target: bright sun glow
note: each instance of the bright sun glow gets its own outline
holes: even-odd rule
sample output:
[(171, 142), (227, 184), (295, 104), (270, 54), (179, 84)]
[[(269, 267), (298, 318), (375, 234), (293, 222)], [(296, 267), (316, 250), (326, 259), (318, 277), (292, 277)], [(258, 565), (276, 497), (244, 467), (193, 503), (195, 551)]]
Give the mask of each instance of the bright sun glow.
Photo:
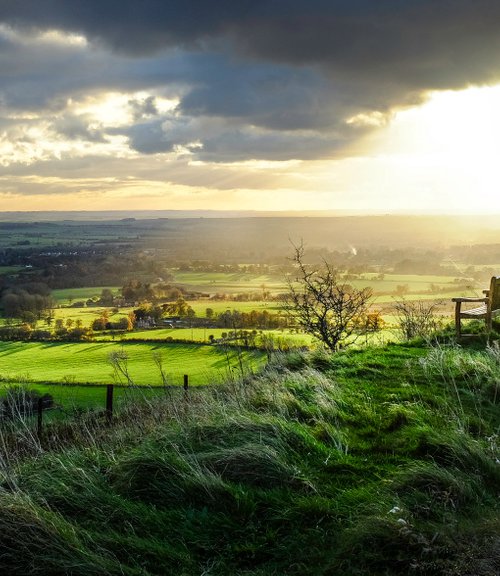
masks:
[(84, 102), (78, 102), (74, 105), (70, 100), (69, 106), (74, 108), (76, 114), (88, 114), (94, 121), (106, 126), (126, 126), (131, 120), (131, 112), (128, 105), (130, 97), (126, 94), (118, 93), (108, 93), (94, 97), (87, 97)]
[[(73, 109), (76, 114), (83, 115), (88, 115), (96, 122), (103, 126), (111, 127), (126, 126), (132, 122), (133, 114), (132, 102), (143, 103), (153, 96), (145, 92), (127, 93), (108, 92), (97, 96), (89, 96), (84, 101), (68, 102), (69, 107)], [(165, 113), (173, 110), (178, 104), (178, 99), (168, 99), (160, 97), (154, 97), (154, 105), (158, 113)]]
[[(389, 174), (384, 182), (388, 188), (404, 186), (425, 201), (423, 205), (434, 206), (436, 210), (470, 213), (500, 212), (498, 149), (497, 135), (500, 129), (500, 86), (482, 88), (473, 88), (456, 92), (451, 91), (430, 93), (428, 102), (423, 106), (398, 112), (389, 126), (370, 138), (366, 143), (370, 157), (386, 167)], [(419, 204), (419, 197), (408, 197), (408, 204), (416, 208)]]

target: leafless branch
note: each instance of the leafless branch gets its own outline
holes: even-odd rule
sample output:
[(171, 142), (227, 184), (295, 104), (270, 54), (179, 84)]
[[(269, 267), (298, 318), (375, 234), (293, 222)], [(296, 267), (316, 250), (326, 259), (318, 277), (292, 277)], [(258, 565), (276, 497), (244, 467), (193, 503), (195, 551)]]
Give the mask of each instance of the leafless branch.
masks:
[(304, 330), (317, 338), (328, 348), (333, 351), (353, 343), (359, 334), (357, 319), (366, 312), (372, 294), (371, 289), (366, 288), (359, 290), (340, 281), (338, 274), (331, 264), (324, 259), (320, 267), (310, 267), (304, 261), (304, 247), (302, 242), (298, 245), (294, 245), (294, 256), (290, 259), (294, 262), (296, 269), (295, 277), (286, 276), (288, 294), (286, 300), (286, 309)]

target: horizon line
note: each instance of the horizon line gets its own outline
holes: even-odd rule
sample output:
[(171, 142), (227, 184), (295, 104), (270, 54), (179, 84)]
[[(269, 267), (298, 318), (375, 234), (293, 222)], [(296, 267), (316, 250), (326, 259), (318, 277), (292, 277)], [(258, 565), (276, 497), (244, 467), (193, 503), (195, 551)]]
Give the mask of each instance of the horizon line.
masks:
[(143, 218), (147, 216), (152, 217), (159, 214), (169, 214), (173, 218), (189, 218), (191, 214), (200, 217), (222, 218), (227, 217), (263, 217), (329, 217), (364, 216), (384, 217), (395, 216), (443, 216), (485, 218), (489, 218), (500, 215), (500, 213), (473, 213), (460, 211), (428, 210), (414, 210), (410, 211), (400, 210), (390, 210), (380, 211), (364, 209), (337, 209), (315, 210), (268, 210), (204, 209), (138, 209), (74, 210), (0, 210), (0, 217), (17, 216), (55, 215), (59, 216), (68, 215), (110, 215), (126, 217), (133, 217), (134, 214)]

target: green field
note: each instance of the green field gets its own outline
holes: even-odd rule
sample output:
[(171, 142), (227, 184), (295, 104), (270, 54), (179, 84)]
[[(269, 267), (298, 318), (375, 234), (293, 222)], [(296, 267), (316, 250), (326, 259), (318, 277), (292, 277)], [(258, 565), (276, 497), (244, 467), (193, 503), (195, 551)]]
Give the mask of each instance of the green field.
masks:
[[(287, 291), (287, 286), (280, 275), (253, 275), (245, 273), (226, 273), (176, 272), (174, 282), (190, 290), (204, 292), (211, 294), (222, 293), (233, 294), (237, 293), (269, 291), (274, 294)], [(458, 293), (454, 276), (384, 274), (383, 279), (378, 279), (378, 275), (373, 273), (364, 273), (353, 279), (345, 281), (357, 288), (370, 287), (377, 293), (381, 295), (392, 296), (397, 290), (398, 286), (407, 286), (409, 293), (414, 297), (420, 299), (441, 297), (448, 298)], [(244, 311), (263, 309), (279, 309), (279, 303), (262, 300), (254, 302), (215, 301), (207, 299), (189, 301), (198, 315), (203, 315), (208, 306), (218, 312), (234, 308)], [(116, 286), (102, 286), (53, 290), (52, 295), (60, 304), (65, 306), (73, 302), (99, 296), (104, 288), (110, 288), (114, 293), (119, 294), (120, 288)], [(429, 293), (431, 285), (443, 289), (443, 293), (433, 294)], [(479, 294), (482, 287), (476, 286), (471, 289), (472, 294)], [(0, 274), (7, 273), (0, 268)]]
[[(227, 333), (231, 328), (187, 328), (162, 328), (142, 330), (139, 329), (114, 335), (107, 332), (94, 332), (94, 338), (99, 341), (141, 339), (155, 341), (163, 341), (167, 338), (190, 341), (203, 342), (208, 342), (211, 334), (217, 339), (222, 337), (222, 333)], [(69, 318), (74, 322), (80, 319), (84, 327), (90, 326), (95, 319), (100, 317), (104, 308), (97, 307), (83, 308), (59, 308), (55, 310), (54, 319), (62, 319), (65, 323)], [(249, 311), (254, 310), (267, 310), (275, 314), (279, 310), (275, 303), (214, 302), (220, 306), (211, 306), (217, 314), (229, 310)], [(307, 345), (311, 343), (311, 337), (306, 334), (298, 334), (292, 333), (288, 330), (265, 330), (266, 334), (276, 337), (289, 339), (298, 345)], [(125, 317), (134, 308), (120, 308), (118, 312), (110, 314), (109, 318), (111, 322), (115, 322), (121, 317)], [(206, 302), (197, 301), (198, 305), (197, 316), (205, 318)]]
[[(386, 329), (379, 335), (378, 340), (386, 341), (398, 338), (394, 331), (394, 313), (392, 308), (396, 300), (435, 302), (439, 304), (438, 314), (452, 318), (453, 311), (452, 298), (456, 296), (481, 296), (481, 287), (475, 286), (465, 289), (457, 286), (455, 277), (450, 276), (386, 274), (382, 276), (372, 273), (359, 274), (355, 279), (345, 281), (359, 288), (370, 286), (375, 294), (371, 303), (372, 309), (380, 311), (386, 323)], [(174, 280), (193, 290), (211, 293), (224, 292), (228, 295), (247, 291), (260, 292), (264, 290), (276, 293), (283, 291), (287, 288), (278, 275), (257, 275), (246, 273), (228, 273), (178, 272)], [(100, 296), (104, 287), (85, 287), (52, 291), (53, 295), (60, 307), (54, 310), (54, 318), (75, 323), (79, 320), (84, 327), (89, 327), (95, 319), (101, 316), (104, 307), (92, 307), (72, 308), (70, 303)], [(176, 329), (139, 330), (124, 334), (94, 333), (98, 341), (141, 339), (157, 342), (169, 338), (189, 341), (206, 342), (211, 334), (216, 338), (220, 338), (223, 332), (227, 332), (229, 328), (184, 328)], [(217, 315), (229, 310), (237, 310), (241, 312), (266, 311), (276, 314), (282, 310), (280, 302), (263, 300), (253, 301), (212, 300), (208, 298), (188, 301), (199, 319), (206, 317), (206, 308), (211, 308)], [(309, 345), (312, 341), (310, 337), (302, 334), (291, 334), (287, 331), (268, 331), (267, 333), (279, 338), (284, 337), (299, 345)], [(134, 307), (119, 308), (115, 312), (108, 308), (110, 322), (115, 322), (130, 313)], [(400, 286), (406, 287), (404, 295), (395, 295)], [(119, 294), (119, 287), (108, 286), (114, 293)], [(37, 326), (42, 329), (48, 328), (42, 320)]]
[(452, 303), (451, 299), (458, 296), (465, 297), (479, 297), (478, 291), (468, 290), (456, 290), (439, 294), (411, 293), (407, 294), (402, 297), (388, 294), (386, 295), (376, 295), (372, 298), (371, 303), (372, 307), (376, 308), (383, 304), (390, 308), (396, 302), (402, 299), (409, 301), (423, 301), (428, 302), (435, 301), (452, 307)]
[(377, 278), (379, 275), (375, 273), (360, 273), (360, 279), (378, 283), (382, 285), (384, 282), (391, 283), (396, 282), (400, 284), (404, 283), (414, 287), (420, 284), (428, 284), (432, 283), (440, 285), (454, 283), (455, 276), (430, 275), (418, 274), (390, 274), (388, 273), (383, 275), (383, 279), (379, 280)]
[(94, 244), (101, 241), (108, 242), (118, 241), (120, 237), (127, 233), (127, 226), (121, 226), (119, 222), (87, 222), (83, 223), (75, 222), (47, 222), (31, 222), (11, 224), (7, 223), (0, 227), (0, 248), (11, 248), (16, 249), (28, 246), (37, 248), (65, 246), (85, 246)]
[(248, 292), (269, 291), (273, 293), (286, 291), (286, 285), (281, 275), (257, 275), (245, 273), (233, 273), (215, 272), (211, 273), (199, 272), (175, 272), (174, 277), (174, 283), (179, 284), (190, 290), (212, 293), (239, 293)]
[[(136, 338), (151, 340), (159, 340), (169, 337), (176, 339), (194, 340), (202, 342), (207, 340), (209, 334), (213, 334), (217, 339), (222, 332), (227, 332), (229, 328), (183, 328), (179, 329), (136, 330), (118, 337), (127, 339)], [(274, 302), (216, 302), (196, 301), (190, 303), (195, 310), (197, 317), (203, 318), (207, 307), (212, 308), (217, 315), (228, 310), (237, 310), (241, 312), (249, 312), (253, 310), (261, 311), (266, 310), (273, 314), (280, 311), (279, 305)], [(104, 308), (100, 307), (70, 308), (62, 307), (55, 310), (54, 319), (62, 319), (65, 323), (69, 318), (74, 322), (81, 320), (83, 327), (89, 327), (95, 319), (100, 317)], [(424, 301), (430, 303), (434, 301), (440, 303), (441, 314), (451, 317), (453, 311), (452, 296), (472, 296), (476, 294), (461, 291), (458, 295), (456, 291), (437, 296), (429, 294), (422, 294), (418, 295), (410, 294), (403, 297), (409, 301)], [(372, 308), (381, 311), (386, 323), (391, 323), (393, 314), (392, 307), (397, 298), (390, 295), (384, 296), (375, 296), (372, 301)], [(115, 313), (110, 312), (110, 321), (115, 322), (129, 313), (134, 308), (121, 308)], [(94, 335), (99, 339), (110, 339), (110, 335), (105, 333), (101, 336), (98, 332)], [(283, 335), (281, 331), (271, 330), (269, 333)], [(40, 322), (38, 328), (46, 328), (45, 322)], [(5, 324), (4, 320), (0, 318), (0, 324)], [(307, 335), (301, 335), (306, 341)], [(288, 336), (286, 329), (284, 333)]]
[[(205, 342), (209, 341), (209, 336), (213, 335), (215, 339), (221, 338), (223, 333), (227, 334), (230, 329), (226, 328), (177, 328), (173, 329), (159, 328), (161, 329), (141, 330), (136, 330), (125, 333), (119, 337), (124, 340), (137, 339), (141, 339), (153, 341), (165, 341), (166, 338), (171, 338), (177, 340), (182, 340), (198, 342)], [(276, 338), (283, 338), (288, 340), (296, 345), (307, 345), (311, 343), (312, 339), (310, 335), (303, 333), (293, 333), (288, 330), (266, 330), (261, 333)], [(103, 337), (109, 340), (109, 335)]]
[(102, 287), (94, 287), (72, 288), (53, 290), (52, 293), (53, 298), (61, 305), (68, 305), (75, 301), (86, 300), (90, 298), (97, 297), (101, 295), (103, 289), (108, 288), (118, 295), (119, 291), (119, 287), (113, 286), (104, 286)]
[[(385, 274), (381, 277), (373, 273), (366, 273), (345, 281), (357, 288), (371, 287), (374, 293), (371, 306), (376, 309), (382, 307), (390, 314), (389, 307), (398, 299), (431, 301), (447, 303), (446, 312), (451, 314), (451, 298), (458, 296), (480, 296), (482, 287), (473, 285), (466, 290), (456, 285), (456, 278), (449, 276)], [(238, 293), (267, 291), (276, 294), (286, 291), (286, 286), (280, 275), (254, 275), (246, 273), (224, 273), (176, 272), (174, 282), (194, 291), (205, 292), (212, 295), (216, 293), (225, 293), (229, 295)], [(95, 318), (101, 315), (102, 307), (78, 308), (67, 307), (70, 303), (100, 295), (103, 287), (89, 287), (53, 291), (53, 295), (61, 307), (55, 311), (55, 318), (62, 318), (65, 322), (69, 317), (74, 321), (80, 319), (84, 326), (89, 326)], [(260, 311), (266, 310), (272, 313), (278, 313), (282, 308), (280, 302), (263, 300), (246, 302), (227, 300), (214, 300), (204, 298), (188, 301), (198, 317), (205, 317), (207, 308), (211, 308), (217, 315), (228, 310), (237, 310), (241, 312)], [(112, 315), (110, 319), (116, 321), (122, 316), (126, 316), (133, 308), (121, 308), (118, 312)], [(119, 288), (110, 286), (112, 291), (119, 294)], [(398, 295), (398, 291), (402, 286), (404, 291)]]
[[(118, 382), (109, 361), (110, 353), (122, 351), (126, 353), (130, 376), (134, 384), (154, 386), (161, 384), (161, 378), (152, 353), (160, 354), (163, 362), (163, 368), (171, 384), (181, 384), (183, 375), (188, 373), (191, 384), (196, 385), (210, 384), (219, 381), (228, 375), (229, 370), (239, 369), (239, 360), (235, 349), (230, 349), (227, 353), (213, 346), (186, 344), (147, 344), (129, 343), (123, 346), (110, 342), (84, 343), (42, 343), (0, 342), (0, 375), (3, 381), (13, 382), (26, 381), (37, 383), (60, 383), (105, 384)], [(256, 369), (264, 363), (264, 354), (256, 351), (242, 352), (241, 361), (246, 369)]]
[[(217, 314), (223, 313), (227, 310), (237, 310), (241, 312), (261, 311), (266, 310), (272, 313), (278, 312), (282, 309), (278, 302), (267, 302), (263, 301), (249, 302), (221, 301), (212, 301), (211, 300), (190, 300), (189, 303), (198, 317), (206, 317), (206, 308), (210, 308)], [(56, 309), (53, 317), (65, 320), (69, 318), (74, 320), (81, 319), (84, 325), (89, 325), (95, 318), (100, 316), (105, 307), (88, 307), (76, 308), (70, 307), (61, 303), (61, 307)], [(122, 316), (126, 316), (129, 312), (133, 311), (134, 307), (125, 307), (120, 309), (116, 314), (111, 313), (110, 318), (113, 322)], [(73, 300), (79, 300), (79, 297)]]
[(19, 272), (19, 271), (24, 269), (24, 267), (20, 266), (0, 266), (0, 276), (5, 275), (13, 274)]
[[(93, 385), (80, 385), (40, 384), (28, 384), (22, 389), (35, 391), (42, 395), (48, 394), (53, 398), (54, 406), (45, 413), (44, 420), (50, 420), (59, 419), (74, 415), (72, 413), (75, 408), (94, 409), (104, 409), (106, 404), (106, 396), (107, 390), (105, 386)], [(153, 399), (165, 395), (172, 395), (177, 396), (181, 391), (180, 387), (178, 391), (158, 386), (146, 387), (137, 387), (115, 386), (114, 391), (114, 406), (118, 407), (124, 402), (136, 399)]]
[[(203, 291), (210, 293), (222, 292), (233, 293), (255, 291), (285, 292), (288, 288), (281, 275), (254, 275), (246, 273), (214, 273), (192, 272), (177, 272), (174, 276), (174, 281), (192, 290)], [(376, 292), (387, 293), (394, 293), (399, 285), (407, 285), (410, 292), (419, 294), (427, 292), (432, 284), (441, 288), (449, 288), (451, 292), (456, 285), (454, 276), (385, 274), (380, 280), (378, 274), (372, 273), (364, 273), (345, 281), (357, 288), (370, 287)]]
[[(102, 316), (102, 312), (107, 308), (101, 307), (92, 307), (73, 308), (71, 307), (65, 307), (57, 308), (54, 312), (54, 320), (61, 319), (65, 322), (69, 319), (74, 321), (81, 320), (83, 325), (87, 327), (91, 325), (92, 321)], [(113, 313), (108, 307), (107, 309), (109, 313), (109, 318), (112, 322), (116, 321), (121, 317), (126, 316), (134, 308), (121, 308), (117, 313)]]
[(206, 314), (206, 309), (211, 308), (217, 315), (228, 310), (237, 310), (241, 312), (261, 311), (266, 310), (273, 313), (280, 312), (282, 308), (279, 302), (273, 301), (236, 301), (228, 300), (224, 301), (203, 299), (199, 300), (190, 300), (189, 303), (196, 313), (197, 316), (204, 317)]

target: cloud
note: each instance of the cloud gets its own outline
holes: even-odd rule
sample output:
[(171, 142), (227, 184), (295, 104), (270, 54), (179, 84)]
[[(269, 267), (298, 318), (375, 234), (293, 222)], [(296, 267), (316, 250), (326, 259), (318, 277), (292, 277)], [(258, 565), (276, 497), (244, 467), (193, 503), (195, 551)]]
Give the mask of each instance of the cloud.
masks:
[[(315, 70), (256, 62), (241, 66), (226, 55), (207, 53), (167, 53), (132, 59), (90, 48), (83, 43), (71, 45), (68, 51), (58, 36), (57, 42), (48, 42), (44, 36), (33, 34), (28, 40), (17, 32), (4, 33), (5, 48), (0, 63), (0, 75), (5, 76), (11, 63), (15, 63), (7, 85), (0, 89), (4, 110), (3, 122), (18, 123), (23, 130), (28, 120), (18, 117), (29, 114), (30, 130), (38, 124), (45, 140), (56, 137), (85, 141), (89, 144), (106, 142), (107, 136), (122, 134), (128, 137), (132, 150), (148, 155), (188, 149), (202, 159), (220, 162), (256, 158), (309, 158), (316, 153), (323, 156), (338, 147), (338, 138), (332, 131), (358, 134), (359, 128), (343, 126), (343, 117), (358, 110), (333, 98), (335, 89)], [(128, 118), (120, 129), (111, 126), (119, 108), (127, 108), (123, 112)], [(179, 102), (162, 109), (164, 98)], [(109, 101), (98, 117), (91, 115)], [(306, 131), (304, 145), (299, 144)]]
[(121, 188), (136, 187), (146, 191), (151, 187), (167, 192), (173, 186), (182, 186), (196, 190), (279, 189), (284, 187), (297, 188), (306, 186), (303, 176), (294, 173), (294, 166), (268, 163), (263, 167), (249, 162), (242, 164), (207, 164), (200, 162), (194, 162), (188, 157), (179, 158), (173, 155), (163, 155), (154, 157), (138, 156), (128, 158), (126, 162), (119, 158), (100, 155), (83, 157), (67, 158), (62, 162), (53, 157), (30, 165), (18, 163), (4, 168), (0, 177), (0, 189), (4, 192), (35, 195), (50, 194), (61, 196), (69, 192), (92, 189), (96, 192), (114, 190)]
[[(33, 112), (52, 137), (105, 145), (113, 136), (126, 136), (132, 152), (147, 155), (180, 153), (208, 162), (235, 162), (250, 159), (311, 159), (346, 154), (360, 137), (387, 121), (393, 109), (423, 101), (429, 90), (463, 87), (470, 84), (490, 83), (500, 79), (500, 37), (497, 24), (500, 13), (500, 4), (495, 0), (300, 0), (172, 0), (161, 2), (154, 0), (27, 0), (0, 3), (0, 117), (0, 123), (15, 122), (13, 113)], [(67, 101), (82, 101), (90, 95), (97, 99), (114, 90), (128, 98), (128, 125), (113, 127), (75, 110)], [(178, 101), (176, 109), (162, 111), (156, 102), (163, 97)]]
[(184, 55), (160, 56), (156, 58), (132, 59), (109, 53), (97, 47), (90, 47), (84, 44), (71, 44), (71, 36), (66, 35), (66, 43), (62, 42), (60, 37), (55, 41), (48, 41), (43, 34), (35, 32), (29, 35), (0, 26), (0, 76), (2, 80), (0, 87), (0, 102), (4, 107), (19, 110), (60, 109), (65, 107), (67, 98), (77, 98), (84, 94), (114, 90), (128, 92), (161, 86), (164, 95), (176, 95), (181, 92), (187, 75), (188, 64)]
[(176, 144), (179, 145), (183, 144), (182, 139), (169, 138), (166, 132), (163, 128), (161, 120), (136, 124), (126, 130), (126, 134), (129, 138), (131, 147), (137, 151), (144, 154), (155, 154), (159, 153), (172, 152)]
[(137, 120), (143, 118), (158, 115), (159, 111), (157, 105), (155, 97), (150, 95), (146, 97), (141, 100), (135, 99), (130, 100), (129, 103), (133, 111), (134, 118)]
[(80, 33), (123, 54), (143, 56), (167, 48), (180, 48), (201, 51), (226, 50), (270, 62), (279, 62), (295, 65), (320, 65), (331, 75), (356, 81), (365, 73), (372, 80), (377, 78), (416, 89), (452, 87), (468, 82), (488, 81), (491, 75), (498, 77), (498, 59), (500, 44), (497, 22), (500, 15), (500, 6), (496, 0), (376, 0), (240, 0), (236, 2), (229, 0), (172, 0), (161, 2), (154, 0), (71, 0), (23, 0), (23, 2), (7, 2), (0, 6), (0, 20), (13, 25), (41, 28), (58, 28)]
[(169, 46), (190, 46), (197, 45), (205, 39), (217, 35), (223, 31), (229, 23), (239, 21), (246, 11), (252, 11), (259, 1), (242, 0), (235, 2), (228, 0), (215, 0), (209, 3), (202, 0), (189, 1), (179, 0), (172, 0), (161, 2), (154, 0), (104, 0), (99, 2), (92, 0), (23, 0), (23, 2), (12, 2), (0, 4), (0, 20), (15, 26), (39, 28), (54, 28), (80, 32), (94, 40), (99, 39), (115, 49), (128, 54), (145, 54)]
[(66, 115), (56, 120), (52, 125), (52, 128), (61, 136), (70, 140), (82, 140), (87, 142), (104, 143), (105, 141), (103, 130), (98, 127), (92, 125), (92, 119), (85, 116), (76, 116)]
[(275, 130), (327, 129), (337, 125), (345, 110), (337, 110), (341, 106), (349, 108), (336, 99), (339, 95), (333, 83), (323, 77), (318, 71), (308, 68), (296, 68), (291, 65), (248, 62), (243, 65), (226, 56), (210, 54), (191, 58), (192, 66), (197, 70), (192, 86), (182, 99), (179, 106), (179, 112), (189, 116), (223, 117)]

